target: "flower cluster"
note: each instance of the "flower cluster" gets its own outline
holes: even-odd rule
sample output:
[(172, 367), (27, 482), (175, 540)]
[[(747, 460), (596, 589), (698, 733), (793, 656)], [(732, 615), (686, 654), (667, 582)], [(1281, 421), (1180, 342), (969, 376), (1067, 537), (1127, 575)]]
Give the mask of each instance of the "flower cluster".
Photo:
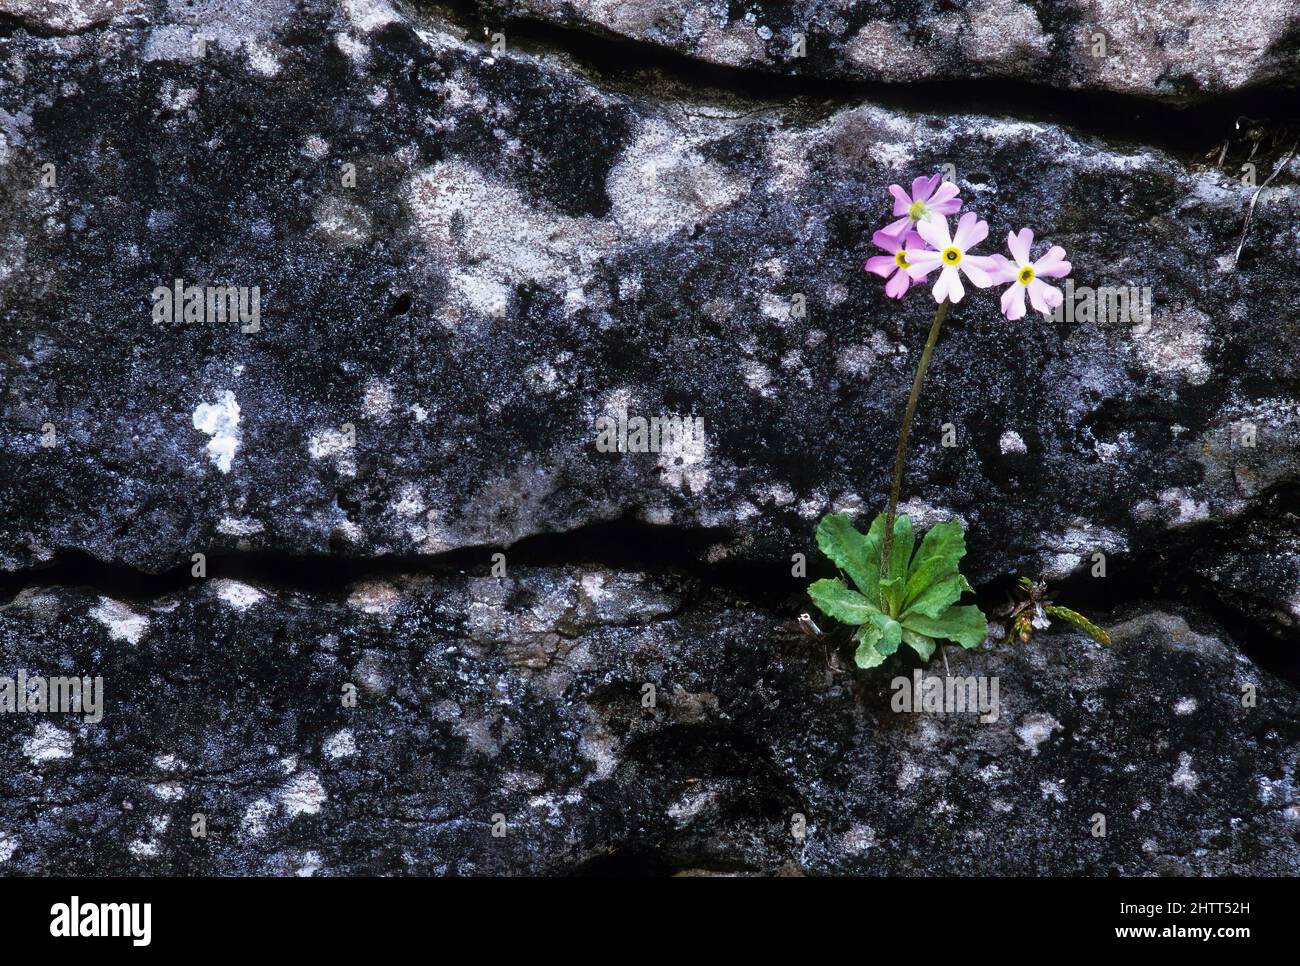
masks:
[(1061, 246), (1053, 246), (1036, 260), (1029, 259), (1035, 235), (1027, 228), (1009, 234), (1007, 244), (1012, 259), (1000, 254), (988, 256), (973, 254), (971, 250), (988, 236), (988, 224), (971, 211), (960, 215), (955, 232), (950, 230), (947, 216), (960, 212), (959, 188), (937, 175), (915, 179), (910, 194), (899, 185), (890, 185), (895, 220), (873, 234), (871, 242), (888, 254), (867, 259), (864, 269), (887, 279), (885, 290), (888, 297), (901, 299), (914, 283), (926, 282), (932, 273), (939, 271), (932, 291), (936, 302), (960, 302), (965, 294), (962, 275), (979, 289), (1011, 282), (1001, 297), (1001, 312), (1012, 321), (1026, 316), (1025, 295), (1035, 310), (1047, 315), (1064, 300), (1060, 290), (1043, 279), (1066, 277), (1072, 269)]

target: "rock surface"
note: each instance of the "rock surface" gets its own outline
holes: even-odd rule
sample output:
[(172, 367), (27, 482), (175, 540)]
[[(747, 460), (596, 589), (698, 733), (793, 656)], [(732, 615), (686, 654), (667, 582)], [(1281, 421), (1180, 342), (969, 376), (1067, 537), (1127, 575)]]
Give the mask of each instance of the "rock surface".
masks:
[(895, 83), (982, 78), (1011, 78), (1067, 89), (1102, 90), (1182, 103), (1265, 84), (1294, 86), (1300, 78), (1300, 12), (1290, 0), (1269, 0), (1251, 5), (1248, 16), (1238, 7), (1213, 0), (959, 0), (953, 3), (930, 0), (793, 0), (777, 3), (726, 3), (680, 0), (479, 0), (474, 5), (488, 22), (502, 24), (539, 21), (662, 47), (711, 64), (799, 75)]
[[(1184, 135), (1064, 106), (1059, 115), (835, 96), (758, 93), (694, 83), (690, 71), (608, 70), (582, 55), (615, 33), (748, 71), (795, 70), (771, 53), (799, 17), (823, 25), (797, 73), (864, 80), (1000, 76), (1175, 100), (1287, 81), (1294, 69), (1289, 6), (1265, 3), (1228, 38), (1249, 50), (1226, 63), (1206, 32), (1158, 14), (1155, 41), (1120, 31), (1112, 73), (1078, 71), (1062, 46), (1080, 22), (1036, 4), (1047, 50), (1041, 59), (986, 35), (983, 3), (901, 12), (886, 4), (787, 6), (770, 45), (733, 60), (709, 30), (758, 31), (741, 8), (664, 20), (642, 4), (509, 5), (504, 52), (457, 9), (366, 0), (71, 5), (0, 0), (0, 663), (0, 674), (103, 673), (109, 706), (98, 725), (36, 715), (0, 715), (13, 769), (0, 780), (0, 872), (435, 873), (630, 871), (1297, 873), (1297, 693), (1245, 655), (1285, 664), (1299, 618), (1300, 316), (1298, 161), (1286, 159), (1294, 116)], [(849, 672), (788, 624), (807, 605), (789, 571), (828, 509), (875, 513), (887, 484), (900, 414), (933, 304), (924, 288), (895, 303), (862, 268), (872, 230), (888, 219), (887, 186), (945, 166), (990, 225), (989, 253), (1023, 225), (1070, 252), (1076, 311), (1007, 323), (995, 292), (972, 292), (948, 317), (914, 430), (903, 506), (922, 526), (956, 515), (967, 524), (968, 573), (988, 598), (1012, 575), (1038, 573), (1082, 587), (1103, 553), (1113, 574), (1094, 595), (1119, 643), (1111, 652), (1061, 633), (953, 657), (954, 672), (1000, 678), (1002, 717), (894, 714), (884, 673)], [(621, 415), (702, 419), (704, 433), (678, 453), (601, 452), (600, 419)], [(904, 78), (854, 61), (850, 48), (873, 17), (916, 41)], [(174, 284), (205, 289), (198, 317), (159, 312)], [(1154, 596), (1185, 580), (1210, 592), (1194, 612)], [(515, 44), (511, 15), (563, 27)], [(1255, 188), (1239, 180), (1248, 161), (1263, 183), (1236, 260)], [(207, 287), (243, 289), (220, 315)], [(498, 547), (510, 561), (503, 582), (485, 570)], [(210, 580), (190, 581), (195, 553), (210, 563)], [(189, 834), (200, 811), (211, 835)]]
[[(708, 560), (789, 561), (829, 507), (874, 511), (888, 475), (899, 414), (930, 310), (923, 289), (895, 304), (860, 267), (892, 182), (952, 163), (965, 197), (991, 220), (990, 252), (1021, 225), (1068, 248), (1078, 286), (1146, 289), (1148, 309), (1009, 324), (996, 313), (996, 293), (973, 293), (953, 314), (926, 388), (905, 492), (923, 523), (956, 514), (968, 522), (976, 580), (1035, 569), (1059, 578), (1106, 554), (1195, 540), (1198, 526), (1252, 516), (1262, 499), (1299, 480), (1300, 380), (1294, 362), (1300, 322), (1275, 308), (1300, 302), (1294, 255), (1300, 198), (1294, 161), (1260, 198), (1239, 269), (1231, 266), (1252, 189), (1149, 145), (1122, 147), (1052, 123), (853, 106), (743, 104), (733, 96), (656, 98), (602, 86), (598, 78), (536, 53), (493, 54), (437, 20), (414, 21), (378, 3), (234, 13), (216, 5), (208, 19), (49, 38), (15, 35), (0, 43), (4, 115), (3, 419), (0, 431), (0, 566), (19, 570), (73, 551), (156, 573), (186, 564), (194, 552), (431, 556), (631, 516), (658, 526), (716, 532)], [(626, 411), (631, 416), (699, 416), (705, 436), (679, 454), (598, 452), (598, 419)], [(154, 291), (182, 286), (236, 286), (259, 293), (257, 332), (232, 317), (156, 319)], [(1258, 430), (1249, 449), (1232, 435), (1246, 422)], [(211, 39), (200, 59), (190, 34)]]
[[(1115, 648), (1106, 650), (1075, 634), (1042, 633), (1028, 645), (950, 654), (952, 674), (998, 680), (998, 716), (895, 712), (891, 678), (912, 673), (903, 663), (876, 677), (846, 671), (833, 650), (791, 631), (785, 616), (674, 575), (566, 567), (521, 570), (509, 577), (417, 575), (312, 593), (217, 578), (143, 603), (74, 590), (31, 587), (0, 613), (0, 667), (6, 673), (104, 675), (103, 721), (37, 714), (0, 715), (0, 746), (13, 764), (0, 779), (0, 869), (9, 873), (327, 874), (647, 872), (1065, 874), (1297, 874), (1300, 870), (1294, 767), (1300, 748), (1300, 707), (1293, 687), (1253, 667), (1214, 625), (1172, 610), (1110, 615)], [(355, 685), (356, 705), (343, 707), (348, 684)], [(200, 813), (208, 836), (190, 835)], [(1249, 685), (1257, 706), (1241, 704)]]

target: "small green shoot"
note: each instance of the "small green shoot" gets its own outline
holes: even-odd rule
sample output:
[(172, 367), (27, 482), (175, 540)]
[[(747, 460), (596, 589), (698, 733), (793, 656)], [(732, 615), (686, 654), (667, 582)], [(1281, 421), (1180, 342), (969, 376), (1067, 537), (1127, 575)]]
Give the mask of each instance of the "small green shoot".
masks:
[(1112, 646), (1112, 640), (1106, 631), (1074, 610), (1056, 604), (1047, 596), (1047, 587), (1044, 581), (1034, 581), (1026, 577), (1020, 577), (1018, 583), (1018, 595), (999, 613), (1008, 618), (1010, 633), (1024, 643), (1029, 641), (1034, 629), (1044, 629), (1050, 626), (1052, 617), (1060, 620), (1082, 631), (1093, 640), (1107, 647)]

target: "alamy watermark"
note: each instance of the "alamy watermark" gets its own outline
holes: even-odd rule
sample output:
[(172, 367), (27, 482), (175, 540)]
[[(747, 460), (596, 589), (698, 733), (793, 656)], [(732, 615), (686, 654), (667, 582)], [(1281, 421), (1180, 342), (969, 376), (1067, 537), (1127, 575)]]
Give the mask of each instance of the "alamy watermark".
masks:
[(1073, 279), (1067, 279), (1063, 286), (1063, 302), (1052, 310), (1051, 318), (1053, 322), (1085, 323), (1094, 321), (1111, 325), (1151, 323), (1152, 291), (1150, 287), (1119, 286), (1100, 286), (1095, 288), (1087, 286), (1075, 286)]
[(685, 417), (674, 415), (644, 417), (636, 416), (629, 417), (626, 409), (622, 409), (612, 416), (608, 415), (597, 418), (595, 425), (597, 435), (595, 445), (598, 452), (658, 453), (684, 455), (696, 453), (703, 448), (705, 439), (704, 417)]
[(190, 323), (224, 324), (228, 321), (238, 321), (242, 332), (249, 334), (260, 331), (260, 286), (212, 286), (186, 285), (183, 279), (177, 278), (171, 286), (160, 285), (153, 289), (151, 296), (153, 301), (152, 318), (157, 323), (185, 322)]
[(18, 669), (14, 676), (0, 676), (0, 714), (19, 713), (82, 714), (84, 723), (99, 723), (103, 717), (104, 686), (102, 677), (81, 677), (28, 675), (26, 670)]
[(915, 669), (912, 678), (895, 677), (889, 686), (895, 692), (891, 700), (891, 709), (897, 713), (918, 713), (941, 714), (968, 713), (979, 714), (982, 722), (989, 723), (997, 721), (999, 716), (999, 678), (979, 676), (956, 677), (950, 676), (924, 675), (920, 669)]

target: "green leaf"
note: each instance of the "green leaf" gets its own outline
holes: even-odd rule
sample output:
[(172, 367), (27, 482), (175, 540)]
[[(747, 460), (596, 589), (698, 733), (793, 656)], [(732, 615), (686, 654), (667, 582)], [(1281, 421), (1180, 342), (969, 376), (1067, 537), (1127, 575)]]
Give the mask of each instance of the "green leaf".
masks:
[(922, 659), (927, 662), (933, 654), (937, 644), (934, 638), (910, 630), (904, 627), (902, 634), (903, 641), (913, 648)]
[(909, 598), (904, 614), (916, 613), (935, 619), (949, 607), (957, 602), (963, 593), (972, 589), (965, 577), (956, 572), (952, 572), (932, 583), (913, 598)]
[(987, 621), (977, 606), (952, 606), (937, 618), (931, 618), (919, 613), (910, 614), (904, 618), (904, 625), (908, 630), (930, 637), (952, 640), (967, 649), (979, 646), (987, 636)]
[(966, 553), (962, 525), (956, 519), (932, 526), (924, 537), (912, 563), (908, 578), (905, 608), (910, 607), (929, 587), (958, 570), (960, 560)]
[(901, 642), (903, 629), (897, 621), (882, 613), (877, 613), (871, 617), (871, 623), (880, 631), (880, 636), (875, 646), (880, 653), (887, 656), (896, 652)]
[(1106, 631), (1077, 612), (1058, 605), (1048, 605), (1044, 607), (1048, 614), (1069, 624), (1081, 630), (1094, 640), (1108, 647), (1112, 645), (1112, 640)]
[(893, 614), (898, 615), (901, 609), (901, 602), (904, 595), (904, 582), (902, 578), (882, 579), (880, 583), (880, 597), (884, 606)]
[(883, 537), (883, 521), (879, 518), (872, 523), (868, 534), (864, 535), (853, 526), (851, 518), (846, 514), (828, 514), (819, 523), (816, 533), (817, 543), (822, 552), (850, 577), (859, 590), (870, 600), (877, 601), (880, 563), (880, 554)]
[(864, 625), (854, 634), (853, 639), (859, 643), (855, 652), (854, 659), (857, 666), (864, 669), (874, 667), (883, 663), (888, 655), (879, 652), (876, 645), (880, 638), (880, 630), (873, 624), (869, 623)]
[[(904, 514), (895, 518), (893, 531), (894, 535), (887, 572), (881, 574), (879, 598), (883, 609), (896, 618), (901, 612), (905, 596), (906, 575), (908, 563), (915, 543), (910, 518)], [(883, 531), (883, 515), (873, 522), (873, 529), (878, 521)]]
[(908, 568), (915, 545), (912, 523), (907, 515), (903, 514), (895, 518), (893, 530), (893, 542), (891, 548), (891, 558), (888, 577), (892, 579), (900, 579), (904, 584), (908, 574)]
[(845, 624), (852, 625), (866, 624), (879, 611), (867, 598), (846, 586), (839, 578), (818, 580), (808, 587), (808, 592), (815, 605), (824, 613)]

